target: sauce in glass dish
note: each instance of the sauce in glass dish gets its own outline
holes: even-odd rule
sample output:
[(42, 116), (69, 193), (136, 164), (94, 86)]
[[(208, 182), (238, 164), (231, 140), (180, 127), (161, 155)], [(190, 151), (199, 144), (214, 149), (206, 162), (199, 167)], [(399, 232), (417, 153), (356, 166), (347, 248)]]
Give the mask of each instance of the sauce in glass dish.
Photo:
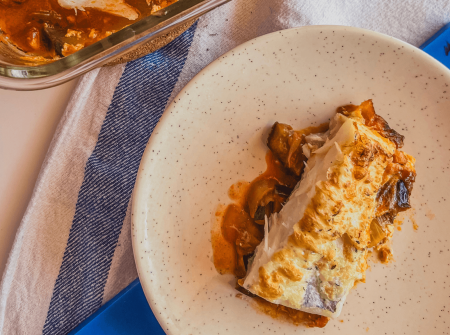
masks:
[(75, 0), (71, 1), (63, 0), (0, 0), (0, 42), (8, 42), (32, 57), (37, 57), (51, 61), (71, 54), (106, 37), (119, 30), (177, 1), (175, 0), (126, 0), (126, 2), (119, 0), (97, 0), (91, 1)]

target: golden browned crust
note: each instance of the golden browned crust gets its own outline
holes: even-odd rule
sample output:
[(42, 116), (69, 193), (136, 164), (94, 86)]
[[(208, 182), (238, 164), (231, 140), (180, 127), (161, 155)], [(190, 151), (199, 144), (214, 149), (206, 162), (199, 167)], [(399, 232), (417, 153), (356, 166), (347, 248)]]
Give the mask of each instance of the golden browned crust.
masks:
[[(259, 280), (249, 289), (264, 298), (273, 301), (281, 297), (288, 299), (285, 294), (296, 295), (292, 292), (293, 282), (300, 282), (304, 276), (304, 271), (313, 265), (321, 270), (322, 280), (322, 294), (332, 301), (341, 293), (339, 286), (352, 286), (359, 282), (364, 282), (367, 266), (368, 248), (372, 246), (371, 227), (378, 207), (377, 194), (381, 187), (396, 171), (396, 165), (401, 164), (404, 170), (406, 165), (414, 172), (414, 158), (396, 150), (399, 143), (391, 140), (381, 134), (373, 127), (367, 127), (360, 111), (356, 109), (345, 114), (353, 121), (354, 140), (340, 146), (341, 160), (333, 163), (327, 171), (327, 178), (315, 184), (315, 192), (308, 204), (301, 218), (293, 227), (294, 231), (289, 237), (285, 246), (271, 257), (270, 261), (259, 268)], [(392, 257), (385, 247), (379, 251), (387, 261)], [(318, 256), (309, 261), (304, 251), (309, 251)], [(338, 277), (342, 285), (332, 285), (332, 279)], [(342, 240), (341, 252), (334, 241), (338, 238)], [(388, 238), (388, 231), (379, 240)], [(291, 301), (291, 306), (296, 303)], [(303, 283), (305, 289), (307, 283)]]

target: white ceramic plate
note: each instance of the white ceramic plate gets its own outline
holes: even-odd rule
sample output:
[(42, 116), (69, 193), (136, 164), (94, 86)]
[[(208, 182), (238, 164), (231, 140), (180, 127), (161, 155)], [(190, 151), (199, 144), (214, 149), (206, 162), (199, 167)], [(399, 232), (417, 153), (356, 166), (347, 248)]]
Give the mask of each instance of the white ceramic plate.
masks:
[[(312, 26), (273, 33), (248, 42), (227, 53), (199, 73), (183, 90), (168, 108), (151, 137), (140, 166), (133, 202), (133, 241), (135, 256), (141, 282), (148, 300), (163, 329), (169, 334), (287, 334), (304, 332), (308, 334), (360, 334), (368, 332), (372, 334), (447, 334), (450, 324), (450, 221), (450, 72), (442, 65), (418, 49), (391, 37), (361, 29), (338, 26)], [(250, 181), (265, 169), (265, 139), (267, 128), (275, 121), (285, 122), (298, 129), (327, 121), (338, 106), (350, 103), (358, 104), (369, 98), (373, 99), (377, 113), (386, 118), (391, 126), (406, 137), (405, 151), (417, 158), (417, 176), (412, 199), (419, 230), (415, 232), (409, 219), (405, 220), (402, 231), (396, 233), (394, 239), (395, 262), (388, 266), (373, 264), (367, 274), (367, 282), (354, 289), (349, 296), (339, 320), (331, 320), (324, 329), (307, 329), (276, 320), (258, 312), (245, 301), (235, 297), (233, 276), (220, 276), (213, 267), (210, 237), (210, 222), (218, 204), (228, 203), (227, 189), (238, 180)]]

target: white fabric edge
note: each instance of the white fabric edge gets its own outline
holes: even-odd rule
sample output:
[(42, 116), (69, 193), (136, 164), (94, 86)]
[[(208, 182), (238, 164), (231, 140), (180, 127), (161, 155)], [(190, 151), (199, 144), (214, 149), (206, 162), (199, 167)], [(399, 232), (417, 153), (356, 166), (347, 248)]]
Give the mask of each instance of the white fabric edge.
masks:
[[(84, 75), (79, 81), (73, 93), (55, 132), (55, 136), (52, 140), (41, 168), (29, 203), (27, 207), (18, 229), (0, 283), (0, 334), (4, 334), (5, 322), (5, 316), (8, 309), (7, 303), (10, 295), (15, 276), (23, 246), (22, 243), (29, 228), (27, 221), (32, 215), (36, 207), (41, 194), (45, 188), (44, 182), (47, 178), (49, 173), (49, 167), (53, 161), (59, 159), (57, 154), (64, 151), (65, 140), (71, 136), (74, 121), (79, 117), (80, 114), (72, 111), (81, 111), (91, 107), (87, 105), (90, 100), (88, 98), (100, 74), (107, 75), (103, 72), (112, 72), (111, 82), (115, 83), (114, 88), (110, 93), (111, 102), (113, 94), (125, 68), (125, 64), (114, 67), (96, 69)], [(26, 334), (36, 333), (41, 333), (45, 320), (45, 317), (39, 325), (34, 324), (32, 330)], [(109, 105), (103, 107), (104, 113), (103, 120), (108, 109)], [(101, 124), (97, 132), (100, 133)], [(95, 143), (91, 148), (93, 151)], [(49, 310), (46, 306), (45, 311)]]

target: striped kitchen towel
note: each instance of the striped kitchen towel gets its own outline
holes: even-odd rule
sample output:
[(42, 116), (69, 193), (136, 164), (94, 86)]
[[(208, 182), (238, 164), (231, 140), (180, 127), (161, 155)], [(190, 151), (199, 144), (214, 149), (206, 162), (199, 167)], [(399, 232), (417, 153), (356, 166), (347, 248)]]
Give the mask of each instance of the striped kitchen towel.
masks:
[(130, 229), (130, 201), (141, 157), (152, 131), (166, 107), (189, 80), (209, 63), (228, 50), (252, 38), (281, 29), (310, 24), (337, 24), (355, 26), (374, 30), (394, 36), (418, 46), (450, 19), (450, 3), (446, 0), (425, 1), (365, 0), (330, 1), (314, 0), (235, 0), (206, 15), (170, 44), (154, 53), (125, 65), (94, 70), (81, 78), (57, 130), (41, 171), (31, 200), (20, 226), (0, 287), (0, 334), (66, 334), (137, 277), (131, 248)]

